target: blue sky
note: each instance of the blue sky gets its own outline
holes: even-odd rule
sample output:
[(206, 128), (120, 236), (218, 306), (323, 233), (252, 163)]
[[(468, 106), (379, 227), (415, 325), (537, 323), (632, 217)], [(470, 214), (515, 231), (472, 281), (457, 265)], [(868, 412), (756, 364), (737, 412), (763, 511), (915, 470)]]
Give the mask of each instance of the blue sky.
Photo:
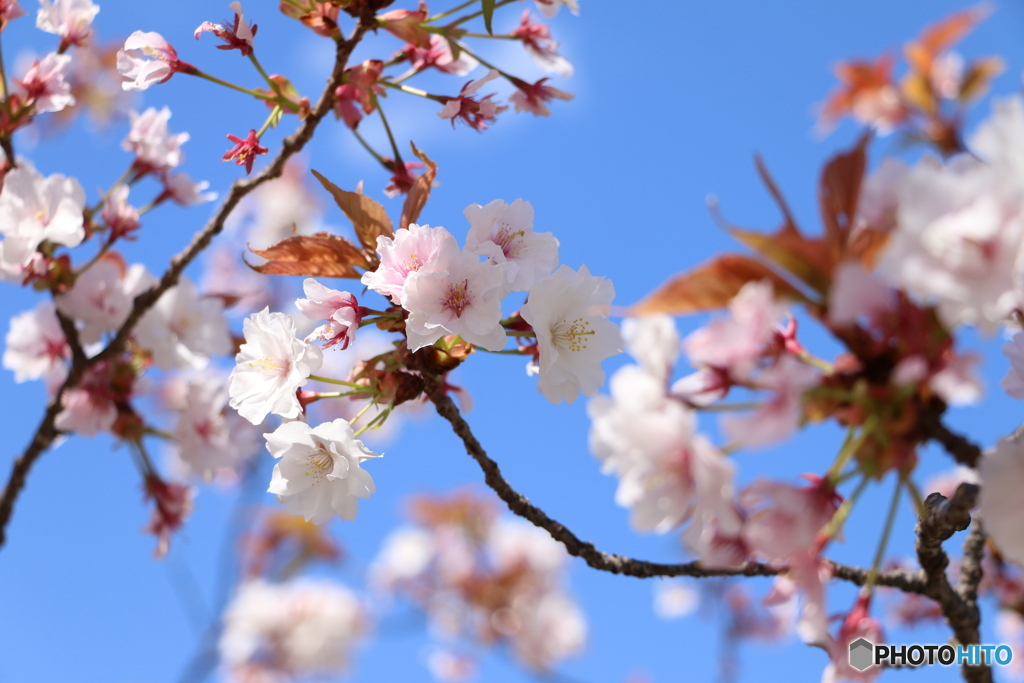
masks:
[[(577, 69), (573, 79), (553, 83), (576, 94), (574, 101), (555, 103), (550, 120), (508, 112), (484, 135), (439, 120), (435, 103), (389, 95), (386, 109), (400, 141), (411, 138), (439, 164), (439, 183), (420, 222), (443, 225), (462, 239), (468, 227), (461, 213), (466, 204), (523, 197), (535, 206), (535, 229), (556, 233), (563, 262), (613, 279), (620, 304), (635, 303), (663, 280), (735, 245), (711, 220), (704, 201), (714, 193), (730, 222), (772, 230), (780, 219), (753, 168), (752, 154), (761, 153), (805, 229), (817, 230), (816, 181), (825, 159), (857, 138), (856, 126), (844, 124), (825, 140), (814, 134), (814, 108), (835, 85), (830, 67), (838, 60), (897, 49), (929, 23), (965, 5), (946, 1), (923, 3), (729, 0), (715, 3), (610, 3), (582, 0), (580, 17), (564, 11), (551, 23), (553, 34)], [(237, 492), (206, 487), (198, 499), (195, 515), (165, 561), (152, 560), (152, 539), (139, 533), (149, 517), (128, 453), (104, 437), (69, 440), (40, 459), (19, 502), (0, 560), (0, 681), (176, 681), (201, 639), (196, 625), (209, 617), (222, 538)], [(537, 392), (520, 359), (476, 354), (459, 375), (477, 401), (469, 422), (511, 482), (546, 511), (604, 550), (665, 562), (684, 559), (676, 536), (637, 536), (613, 500), (614, 484), (588, 452), (585, 402), (553, 407)], [(652, 582), (598, 573), (573, 560), (570, 583), (591, 623), (587, 652), (561, 669), (573, 681), (599, 683), (643, 675), (654, 681), (713, 681), (722, 644), (721, 621), (699, 617), (665, 624), (652, 615)], [(379, 492), (361, 507), (358, 521), (332, 527), (352, 558), (335, 573), (355, 587), (385, 534), (402, 520), (403, 502), (410, 493), (482, 485), (482, 476), (437, 417), (408, 422), (372, 470)], [(220, 161), (228, 133), (240, 134), (262, 123), (263, 107), (208, 83), (178, 76), (144, 93), (137, 106), (171, 106), (173, 131), (189, 131), (184, 170), (222, 192), (240, 171)], [(136, 3), (105, 1), (95, 25), (106, 41), (139, 29), (158, 31), (177, 47), (182, 58), (212, 73), (255, 83), (244, 59), (215, 49), (213, 37), (191, 38), (197, 24), (230, 15), (225, 2)], [(245, 2), (246, 13), (260, 24), (256, 48), (267, 71), (288, 75), (304, 94), (315, 97), (329, 67), (330, 45), (276, 12), (276, 1)], [(17, 146), (44, 172), (74, 175), (90, 193), (113, 182), (130, 160), (119, 147), (125, 124), (89, 138), (80, 124), (65, 137)], [(359, 181), (397, 217), (401, 201), (382, 197), (387, 178), (341, 125), (326, 121), (305, 162), (348, 190)], [(354, 663), (353, 681), (424, 679), (425, 632), (391, 619)], [(840, 443), (835, 429), (818, 426), (781, 447), (737, 456), (741, 481), (824, 470)], [(967, 336), (962, 343), (985, 350), (986, 403), (956, 412), (950, 420), (987, 445), (1020, 422), (1021, 408), (997, 388), (1006, 365), (994, 341)], [(1024, 6), (1006, 1), (961, 46), (967, 57), (999, 53), (1009, 66), (993, 88), (1001, 95), (1018, 91), (1024, 59)], [(171, 206), (154, 213), (126, 255), (158, 272), (213, 211), (208, 205), (186, 210)], [(740, 649), (739, 681), (817, 680), (827, 658), (796, 642)], [(7, 370), (0, 374), (0, 403), (6, 435), (0, 459), (3, 471), (27, 442), (42, 414), (43, 388), (39, 383), (17, 385)], [(890, 481), (869, 491), (856, 509), (834, 559), (868, 565), (891, 489)], [(28, 48), (46, 52), (56, 42), (21, 18), (3, 33), (4, 57), (10, 65)], [(503, 44), (481, 51), (530, 81), (541, 76), (527, 57)], [(501, 655), (485, 658), (480, 681), (529, 681)], [(39, 295), (5, 284), (0, 319), (34, 306)], [(898, 518), (891, 549), (904, 555), (912, 549), (912, 514), (907, 506)], [(383, 34), (359, 49), (357, 59), (391, 54), (397, 42)], [(949, 466), (943, 455), (927, 449), (920, 469), (925, 475)], [(495, 31), (511, 29), (527, 4), (498, 13)], [(882, 138), (869, 148), (872, 161), (899, 150), (893, 138)], [(838, 613), (853, 603), (849, 586), (836, 586), (830, 603)], [(945, 632), (899, 633), (903, 641), (944, 642)], [(810, 328), (805, 342), (813, 350), (835, 350)], [(184, 610), (180, 597), (182, 584), (203, 597)], [(263, 141), (272, 149), (295, 122), (288, 121)], [(928, 680), (956, 680), (955, 671), (933, 670)], [(700, 324), (699, 318), (678, 321), (684, 334)], [(345, 225), (338, 213), (327, 212), (328, 223)], [(366, 135), (378, 144), (384, 138), (371, 126)], [(449, 79), (443, 92), (455, 93), (458, 79)]]

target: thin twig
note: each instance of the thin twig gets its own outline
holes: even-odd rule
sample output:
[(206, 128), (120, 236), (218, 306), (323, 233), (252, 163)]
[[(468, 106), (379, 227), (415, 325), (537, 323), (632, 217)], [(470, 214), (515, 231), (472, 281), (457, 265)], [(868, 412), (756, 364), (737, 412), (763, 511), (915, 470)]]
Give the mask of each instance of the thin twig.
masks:
[(937, 442), (953, 457), (955, 461), (968, 467), (975, 468), (982, 453), (982, 448), (961, 435), (950, 430), (941, 420), (940, 414), (926, 409), (920, 416), (920, 425), (923, 432), (928, 438)]
[[(787, 571), (788, 567), (749, 562), (738, 568), (718, 568), (704, 567), (698, 562), (675, 564), (655, 563), (600, 551), (592, 543), (581, 540), (569, 529), (549, 516), (512, 487), (502, 476), (498, 464), (487, 455), (452, 400), (444, 393), (439, 384), (431, 383), (428, 387), (428, 396), (435, 405), (437, 412), (450, 423), (455, 433), (463, 442), (468, 453), (479, 464), (485, 475), (485, 482), (507, 505), (512, 512), (546, 531), (572, 555), (579, 557), (594, 569), (642, 578), (665, 576), (713, 577), (720, 576), (773, 576)], [(926, 583), (920, 573), (895, 570), (879, 573), (876, 584), (900, 589), (908, 592), (921, 593)], [(867, 582), (869, 570), (832, 563), (835, 578), (863, 585)]]
[(342, 83), (346, 64), (352, 51), (366, 32), (375, 26), (372, 3), (368, 3), (366, 12), (348, 40), (338, 40), (333, 70), (317, 103), (293, 134), (286, 137), (279, 152), (264, 170), (252, 178), (236, 181), (213, 218), (194, 236), (190, 244), (172, 259), (168, 268), (158, 283), (135, 298), (133, 306), (127, 318), (107, 347), (93, 357), (71, 364), (68, 376), (51, 401), (29, 445), (13, 465), (11, 473), (0, 497), (0, 548), (6, 540), (6, 528), (13, 512), (14, 503), (24, 486), (29, 472), (37, 459), (50, 446), (60, 433), (55, 424), (64, 391), (76, 385), (86, 370), (97, 363), (113, 358), (123, 350), (134, 327), (163, 294), (176, 285), (182, 272), (210, 243), (213, 238), (222, 231), (227, 218), (243, 197), (264, 183), (281, 176), (287, 161), (308, 143), (321, 120), (331, 111), (335, 91)]

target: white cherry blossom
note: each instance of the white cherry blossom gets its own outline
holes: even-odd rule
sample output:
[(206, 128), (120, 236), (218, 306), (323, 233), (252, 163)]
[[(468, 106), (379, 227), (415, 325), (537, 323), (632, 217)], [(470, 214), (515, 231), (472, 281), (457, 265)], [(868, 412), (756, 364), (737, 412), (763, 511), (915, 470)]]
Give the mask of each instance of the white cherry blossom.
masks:
[(71, 92), (71, 85), (64, 80), (72, 56), (50, 53), (41, 60), (37, 60), (21, 79), (15, 81), (24, 96), (33, 100), (33, 107), (36, 113), (49, 112), (57, 112), (75, 104), (75, 99)]
[(663, 314), (638, 318), (626, 318), (621, 325), (627, 351), (649, 374), (667, 383), (681, 349), (680, 337), (672, 318)]
[(150, 353), (157, 366), (165, 370), (180, 368), (202, 369), (207, 365), (211, 356), (229, 354), (233, 347), (222, 300), (216, 297), (201, 297), (194, 285), (187, 277), (181, 277), (178, 284), (163, 294), (154, 306), (141, 319), (135, 331), (137, 342)]
[(78, 181), (60, 174), (43, 177), (29, 162), (22, 160), (17, 167), (6, 173), (0, 195), (0, 232), (4, 237), (0, 258), (8, 268), (25, 268), (30, 264), (37, 247), (44, 241), (71, 247), (78, 246), (85, 237), (83, 213), (85, 202), (85, 193)]
[(55, 373), (62, 373), (65, 367), (64, 362), (70, 355), (68, 345), (55, 313), (54, 305), (48, 301), (43, 301), (31, 310), (15, 315), (10, 322), (10, 327), (5, 339), (6, 347), (3, 354), (3, 366), (15, 372), (15, 382), (22, 382), (50, 376)]
[(117, 71), (126, 79), (121, 85), (124, 91), (134, 90), (143, 91), (154, 85), (164, 82), (171, 78), (179, 64), (176, 51), (159, 33), (152, 32), (134, 31), (126, 41), (123, 48), (117, 54)]
[(1019, 564), (1024, 564), (1024, 508), (1020, 504), (1020, 492), (1024, 486), (1024, 440), (1012, 436), (1000, 440), (993, 449), (985, 453), (978, 466), (981, 483), (981, 492), (979, 500), (979, 509), (985, 521), (985, 529), (1005, 557)]
[(356, 335), (362, 315), (357, 300), (352, 294), (328, 288), (312, 278), (308, 278), (302, 283), (306, 297), (296, 300), (296, 306), (305, 317), (311, 320), (327, 320), (326, 324), (320, 326), (305, 338), (307, 342), (318, 340), (323, 341), (326, 348), (340, 343), (339, 349), (344, 350), (356, 339)]
[(43, 31), (60, 35), (64, 45), (80, 45), (92, 34), (91, 24), (100, 8), (90, 0), (40, 0), (40, 8), (37, 13), (36, 27)]
[(134, 110), (130, 112), (131, 128), (128, 135), (122, 142), (122, 149), (134, 153), (140, 163), (158, 172), (164, 172), (181, 164), (185, 158), (180, 146), (191, 137), (187, 132), (171, 134), (168, 128), (168, 122), (172, 112), (167, 106), (159, 110), (151, 107), (140, 114)]
[(310, 375), (320, 368), (322, 361), (322, 350), (298, 339), (294, 320), (285, 314), (264, 308), (243, 321), (243, 331), (246, 342), (241, 346), (229, 380), (230, 406), (255, 425), (259, 424), (271, 413), (288, 418), (296, 418), (303, 412), (297, 397), (297, 390), (306, 384)]
[(464, 213), (471, 225), (466, 241), (465, 251), (489, 258), (493, 263), (504, 264), (504, 272), (509, 292), (528, 291), (537, 280), (551, 273), (558, 265), (558, 240), (550, 233), (533, 233), (534, 212), (530, 203), (517, 198), (509, 205), (501, 200), (495, 200), (484, 206), (473, 204), (465, 209)]
[(564, 265), (552, 274), (541, 280), (530, 290), (528, 300), (521, 310), (522, 318), (531, 325), (537, 336), (539, 351), (538, 371), (539, 375), (538, 388), (547, 399), (556, 404), (565, 401), (571, 405), (581, 392), (586, 396), (595, 396), (606, 378), (600, 362), (621, 351), (621, 337), (618, 327), (607, 319), (615, 292), (611, 281), (591, 274), (585, 265), (577, 272)]
[(361, 283), (398, 303), (401, 299), (404, 285), (409, 275), (435, 259), (445, 246), (457, 248), (457, 243), (452, 235), (442, 227), (431, 228), (427, 225), (410, 224), (407, 229), (396, 230), (393, 238), (382, 236), (377, 238), (377, 252), (380, 256), (380, 264), (375, 271), (364, 273)]
[(65, 314), (81, 323), (80, 336), (82, 342), (89, 344), (99, 341), (103, 333), (118, 329), (130, 313), (135, 297), (157, 282), (141, 263), (127, 267), (119, 256), (108, 253), (77, 278), (71, 290), (56, 297), (57, 308)]
[(348, 521), (354, 520), (358, 510), (358, 499), (365, 499), (375, 492), (374, 480), (360, 465), (367, 460), (380, 456), (366, 448), (363, 443), (355, 438), (350, 423), (340, 418), (313, 428), (301, 421), (284, 423), (272, 433), (265, 434), (268, 452), (280, 460), (275, 466), (268, 491), (277, 495), (279, 501), (285, 504), (289, 512), (315, 524), (322, 524), (337, 515)]

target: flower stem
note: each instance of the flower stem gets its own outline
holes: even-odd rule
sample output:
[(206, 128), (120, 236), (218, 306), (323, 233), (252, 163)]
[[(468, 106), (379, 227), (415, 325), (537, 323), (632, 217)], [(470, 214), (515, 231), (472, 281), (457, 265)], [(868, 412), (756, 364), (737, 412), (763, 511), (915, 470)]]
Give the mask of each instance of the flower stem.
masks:
[(734, 403), (720, 403), (703, 406), (693, 406), (697, 411), (706, 412), (746, 411), (755, 410), (766, 404), (759, 402), (736, 402)]
[(376, 402), (370, 401), (352, 418), (349, 421), (352, 426), (360, 419), (364, 416), (371, 406), (375, 405)]
[(278, 96), (282, 96), (279, 90), (279, 85), (269, 77), (258, 60), (254, 51), (250, 51), (249, 58), (257, 70), (267, 83), (273, 92), (274, 91)]
[(310, 374), (309, 379), (315, 381), (344, 386), (365, 391), (369, 387), (349, 382)]
[(481, 64), (488, 68), (493, 69), (499, 73), (503, 77), (511, 81), (515, 78), (514, 77), (483, 59), (465, 47), (463, 43), (459, 42), (458, 44), (460, 49), (467, 54), (475, 59)]
[(239, 86), (206, 73), (198, 69), (193, 72), (187, 72), (196, 76), (210, 81), (217, 84), (257, 98), (263, 100), (276, 100), (279, 96), (261, 93)]
[(869, 476), (864, 476), (859, 483), (851, 495), (847, 497), (836, 511), (829, 523), (822, 529), (821, 533), (827, 538), (831, 539), (840, 531), (851, 511), (853, 506), (865, 489), (870, 480)]
[(375, 94), (371, 94), (372, 100), (380, 116), (391, 146), (396, 164), (404, 164), (400, 153), (390, 127), (383, 111)]
[(268, 116), (259, 130), (256, 134), (257, 139), (261, 138), (274, 121), (279, 118), (283, 110), (280, 104), (277, 104)]
[(885, 553), (897, 513), (900, 496), (904, 482), (904, 478), (900, 477), (897, 482), (890, 505), (883, 532), (872, 566), (865, 585), (868, 590), (872, 588), (877, 578), (879, 569)]
[(409, 86), (396, 84), (387, 80), (382, 80), (377, 82), (384, 86), (399, 90), (408, 94), (414, 95), (435, 101), (444, 104), (445, 102), (441, 96), (430, 94), (423, 90)]
[[(454, 27), (465, 22), (482, 15), (484, 11), (480, 10), (480, 11), (462, 17), (449, 24), (449, 27)], [(495, 10), (500, 7), (509, 4), (517, 0), (501, 0), (494, 5)]]
[(469, 0), (451, 9), (427, 18), (423, 23), (429, 23), (434, 22), (452, 15), (476, 3), (478, 0)]
[(356, 138), (369, 153), (380, 163), (386, 167), (387, 163), (381, 155), (375, 151), (355, 128), (350, 129)]

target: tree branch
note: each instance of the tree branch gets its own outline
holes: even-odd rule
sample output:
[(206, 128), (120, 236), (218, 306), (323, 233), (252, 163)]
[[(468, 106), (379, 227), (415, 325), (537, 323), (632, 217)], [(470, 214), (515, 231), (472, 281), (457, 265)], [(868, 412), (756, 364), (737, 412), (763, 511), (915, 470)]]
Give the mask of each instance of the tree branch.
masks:
[[(293, 133), (284, 139), (281, 149), (266, 168), (254, 177), (236, 181), (213, 218), (194, 236), (190, 244), (172, 259), (168, 268), (158, 283), (135, 298), (132, 309), (110, 343), (99, 353), (91, 358), (76, 354), (66, 379), (48, 405), (43, 417), (28, 447), (13, 464), (11, 473), (0, 497), (0, 548), (6, 540), (6, 528), (13, 513), (14, 504), (25, 484), (28, 474), (38, 457), (50, 446), (60, 433), (54, 425), (60, 411), (62, 396), (68, 388), (75, 386), (87, 369), (122, 352), (135, 325), (165, 292), (176, 285), (182, 272), (210, 243), (213, 238), (222, 231), (227, 218), (243, 197), (261, 185), (281, 175), (288, 160), (303, 149), (312, 137), (319, 123), (332, 109), (335, 89), (343, 82), (344, 71), (350, 55), (365, 33), (376, 26), (372, 3), (368, 3), (367, 9), (349, 39), (337, 41), (336, 59), (332, 72), (316, 105)], [(58, 314), (63, 330), (66, 323)], [(66, 328), (65, 335), (73, 334)], [(75, 333), (68, 342), (78, 337)]]
[[(975, 600), (968, 600), (950, 585), (946, 572), (949, 560), (941, 544), (958, 531), (964, 531), (971, 523), (970, 509), (976, 504), (980, 487), (973, 484), (961, 483), (949, 500), (939, 493), (932, 493), (925, 500), (925, 514), (919, 521), (915, 530), (917, 535), (916, 552), (926, 578), (925, 594), (938, 602), (946, 621), (960, 645), (979, 644), (980, 613)], [(971, 683), (992, 683), (991, 666), (973, 666), (963, 665), (961, 670), (965, 680)], [(979, 522), (975, 526), (981, 543), (973, 530), (968, 538), (965, 556), (979, 557), (980, 551), (974, 548), (974, 544), (984, 545), (984, 539)], [(977, 584), (981, 577), (980, 562), (975, 570), (968, 561), (969, 576), (963, 578), (967, 587), (965, 591), (976, 596)]]
[[(750, 562), (738, 568), (716, 568), (704, 567), (698, 562), (679, 564), (655, 563), (600, 551), (592, 543), (581, 540), (569, 529), (549, 516), (512, 487), (503, 477), (497, 463), (488, 456), (453, 402), (444, 392), (439, 383), (429, 382), (427, 392), (439, 415), (450, 423), (456, 435), (462, 440), (467, 452), (483, 470), (486, 484), (503, 500), (512, 512), (546, 531), (572, 555), (579, 557), (594, 569), (642, 578), (683, 576), (698, 577), (737, 576), (771, 576), (786, 572), (789, 567)], [(922, 593), (926, 587), (923, 573), (894, 570), (880, 573), (875, 583), (914, 593)], [(867, 583), (869, 570), (832, 563), (833, 577), (860, 585)]]
[(928, 410), (921, 412), (920, 425), (924, 435), (940, 444), (957, 462), (972, 468), (976, 468), (978, 460), (982, 454), (982, 449), (976, 444), (972, 442), (965, 437), (950, 430), (941, 420), (941, 414)]

